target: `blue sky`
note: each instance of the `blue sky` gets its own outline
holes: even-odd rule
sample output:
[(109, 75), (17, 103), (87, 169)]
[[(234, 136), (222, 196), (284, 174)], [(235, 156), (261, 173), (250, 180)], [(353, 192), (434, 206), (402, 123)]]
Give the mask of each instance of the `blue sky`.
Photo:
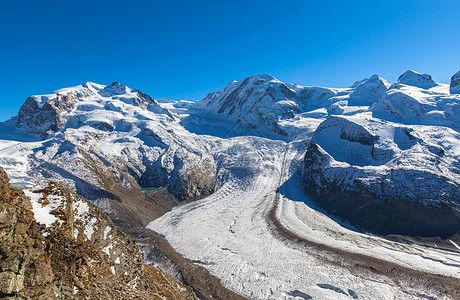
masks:
[(223, 88), (228, 82), (257, 74), (268, 73), (285, 82), (334, 87), (345, 87), (360, 79), (376, 73), (392, 82), (406, 70), (410, 69), (431, 74), (436, 81), (448, 83), (452, 75), (460, 69), (460, 1), (264, 1), (260, 0), (156, 1), (25, 1), (0, 1), (0, 121), (15, 115), (28, 95), (47, 93), (57, 89), (90, 81), (106, 84), (116, 81), (141, 90), (154, 97), (197, 100), (202, 98), (209, 92)]

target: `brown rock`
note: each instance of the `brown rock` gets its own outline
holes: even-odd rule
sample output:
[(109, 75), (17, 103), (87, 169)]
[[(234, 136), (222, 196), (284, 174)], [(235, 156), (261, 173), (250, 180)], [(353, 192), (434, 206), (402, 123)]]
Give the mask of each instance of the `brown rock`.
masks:
[(33, 218), (30, 201), (20, 189), (11, 187), (4, 171), (0, 167), (0, 298), (19, 299), (164, 299), (197, 299), (190, 288), (182, 286), (176, 279), (151, 266), (144, 265), (141, 254), (135, 242), (120, 231), (106, 215), (101, 212), (99, 208), (83, 198), (72, 193), (55, 183), (51, 183), (44, 189), (38, 192), (42, 193), (41, 204), (47, 205), (54, 201), (55, 209), (51, 212), (59, 219), (49, 227), (42, 226)]

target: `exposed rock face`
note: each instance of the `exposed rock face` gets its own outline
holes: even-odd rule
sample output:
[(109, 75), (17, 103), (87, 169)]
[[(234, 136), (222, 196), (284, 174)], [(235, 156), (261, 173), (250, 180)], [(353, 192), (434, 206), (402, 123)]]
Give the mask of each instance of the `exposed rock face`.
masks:
[(30, 194), (30, 202), (21, 190), (10, 187), (5, 173), (0, 168), (0, 219), (1, 225), (0, 295), (14, 298), (39, 299), (195, 299), (194, 294), (187, 288), (178, 283), (177, 280), (153, 267), (144, 265), (140, 252), (134, 241), (119, 231), (112, 221), (95, 206), (83, 198), (72, 193), (55, 183), (51, 183), (44, 189)]
[(460, 71), (458, 72), (452, 76), (450, 86), (450, 93), (453, 94), (460, 94)]
[(323, 131), (332, 128), (336, 128), (340, 130), (340, 134), (339, 137), (350, 142), (356, 142), (362, 145), (371, 146), (378, 140), (377, 136), (373, 135), (367, 130), (363, 127), (355, 123), (351, 122), (344, 118), (333, 116), (331, 116), (324, 122), (320, 124), (315, 133), (315, 136), (321, 135)]
[(84, 97), (89, 96), (94, 92), (85, 88), (80, 91), (76, 92), (58, 93), (54, 95), (46, 96), (35, 96), (27, 98), (26, 102), (21, 107), (18, 114), (18, 120), (16, 126), (20, 128), (25, 128), (28, 133), (38, 134), (45, 138), (49, 134), (58, 130), (62, 123), (61, 113), (70, 111), (78, 100)]
[(168, 190), (176, 196), (179, 200), (198, 199), (213, 193), (220, 187), (219, 181), (217, 179), (217, 175), (209, 176), (211, 174), (217, 174), (215, 162), (211, 156), (203, 154), (201, 156), (183, 151), (179, 151), (175, 156), (175, 167), (170, 176)]

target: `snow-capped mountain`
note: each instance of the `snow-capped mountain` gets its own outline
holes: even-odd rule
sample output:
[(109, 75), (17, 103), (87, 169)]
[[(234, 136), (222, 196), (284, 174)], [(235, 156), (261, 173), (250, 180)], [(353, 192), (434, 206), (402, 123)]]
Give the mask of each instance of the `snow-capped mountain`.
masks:
[[(344, 89), (304, 86), (283, 83), (269, 74), (252, 76), (240, 81), (232, 81), (222, 90), (208, 94), (204, 99), (195, 103), (188, 103), (188, 109), (194, 111), (189, 117), (182, 120), (181, 124), (193, 131), (204, 133), (203, 126), (211, 134), (216, 131), (215, 128), (221, 126), (222, 116), (227, 122), (225, 126), (227, 131), (220, 132), (220, 136), (257, 135), (286, 140), (290, 140), (299, 134), (300, 124), (292, 124), (292, 121), (328, 114), (352, 114), (366, 109), (388, 90), (390, 84), (377, 75), (356, 82), (349, 88)], [(175, 108), (184, 108), (184, 102), (174, 103)], [(212, 117), (219, 119), (217, 123), (212, 121)]]
[[(369, 291), (380, 291), (391, 296), (414, 295), (420, 287), (404, 281), (408, 275), (406, 268), (400, 272), (405, 291), (394, 287), (393, 281), (383, 275), (380, 282), (345, 271), (335, 263), (320, 270), (324, 276), (304, 273), (301, 282), (298, 275), (279, 271), (284, 268), (296, 269), (300, 261), (319, 263), (278, 236), (285, 230), (296, 234), (293, 243), (301, 237), (313, 243), (347, 252), (353, 262), (354, 253), (374, 256), (392, 265), (402, 264), (422, 277), (428, 274), (456, 276), (455, 254), (447, 254), (438, 248), (458, 251), (460, 227), (460, 114), (459, 73), (453, 76), (451, 85), (436, 83), (430, 75), (407, 71), (391, 84), (377, 74), (356, 82), (346, 89), (303, 86), (284, 83), (269, 75), (258, 75), (236, 81), (196, 102), (154, 98), (116, 82), (107, 86), (89, 82), (82, 85), (28, 98), (16, 116), (0, 125), (0, 164), (9, 175), (13, 184), (27, 189), (45, 186), (52, 179), (99, 205), (127, 232), (142, 231), (146, 225), (165, 237), (178, 252), (221, 279), (225, 286), (242, 295), (255, 298), (292, 298), (305, 294), (333, 300), (339, 290), (350, 296), (369, 296)], [(345, 229), (317, 210), (347, 222), (362, 232), (409, 235), (422, 244), (425, 236), (437, 239), (437, 245), (418, 256), (418, 250)], [(332, 270), (345, 273), (339, 289), (327, 275)], [(177, 256), (169, 255), (165, 261), (174, 265), (175, 274), (186, 274), (178, 266)], [(280, 256), (284, 257), (283, 266), (270, 267)], [(229, 266), (239, 266), (236, 271), (229, 272)], [(267, 250), (263, 245), (277, 245)], [(182, 200), (182, 205), (173, 209)]]
[(111, 185), (120, 185), (120, 189), (133, 186), (154, 187), (169, 185), (179, 198), (193, 198), (208, 194), (217, 188), (218, 184), (215, 178), (216, 167), (212, 157), (197, 139), (184, 139), (183, 129), (179, 126), (170, 112), (161, 106), (148, 95), (115, 82), (108, 86), (88, 82), (83, 85), (59, 90), (51, 94), (29, 97), (19, 111), (16, 122), (16, 127), (26, 132), (39, 135), (42, 140), (42, 147), (32, 152), (34, 166), (32, 172), (36, 176), (57, 178), (85, 194), (84, 189), (89, 188), (88, 193), (96, 193), (99, 188), (111, 190)]
[(458, 131), (460, 123), (460, 97), (450, 94), (448, 85), (435, 83), (429, 75), (408, 71), (399, 77), (398, 81), (371, 106), (368, 111), (350, 116), (329, 116), (316, 130), (305, 158), (305, 179), (310, 192), (323, 206), (356, 226), (384, 234), (395, 233), (423, 236), (443, 235), (448, 236), (459, 232), (460, 226), (460, 163), (460, 135)]
[[(449, 85), (435, 83), (428, 74), (419, 74), (412, 71), (402, 74), (398, 81), (369, 109), (375, 117), (404, 124), (423, 125), (429, 125), (444, 126), (457, 129), (460, 124), (460, 108), (459, 97), (453, 93), (449, 93)], [(455, 78), (452, 83), (455, 87)]]

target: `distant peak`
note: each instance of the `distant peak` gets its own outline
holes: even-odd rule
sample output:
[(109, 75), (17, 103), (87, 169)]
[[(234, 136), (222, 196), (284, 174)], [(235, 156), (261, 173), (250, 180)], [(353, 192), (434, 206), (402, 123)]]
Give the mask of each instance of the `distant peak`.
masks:
[(258, 74), (260, 75), (255, 75), (248, 78), (255, 80), (253, 81), (263, 81), (268, 82), (274, 80), (278, 81), (279, 80), (269, 74)]
[(271, 80), (276, 79), (276, 78), (269, 74), (260, 74), (252, 76), (254, 78), (260, 79)]
[(378, 75), (376, 73), (368, 78), (365, 78), (359, 81), (357, 81), (350, 86), (350, 88), (357, 88), (364, 85), (373, 84), (382, 84), (386, 86), (388, 88), (390, 85), (387, 81)]
[(349, 87), (351, 88), (355, 88), (359, 86), (361, 84), (368, 80), (370, 78), (364, 78), (364, 79), (357, 81), (356, 81)]
[(89, 89), (93, 88), (97, 90), (99, 90), (105, 87), (106, 86), (89, 81), (86, 82), (86, 83), (82, 85), (84, 88), (88, 88)]
[[(398, 80), (402, 80), (406, 78), (410, 78), (417, 77), (423, 75), (422, 73), (417, 72), (413, 70), (408, 70), (402, 74), (398, 79)], [(426, 74), (424, 75), (428, 75), (428, 76), (430, 75)]]
[(108, 96), (121, 95), (126, 93), (127, 92), (127, 88), (126, 86), (121, 84), (118, 82), (113, 82), (111, 85), (107, 86), (100, 91), (99, 94), (103, 96)]
[(417, 72), (412, 70), (408, 70), (401, 75), (396, 83), (396, 84), (399, 83), (411, 86), (413, 86), (421, 88), (430, 88), (436, 85), (431, 76), (432, 75), (419, 73)]
[(388, 81), (376, 74), (375, 74), (370, 77), (370, 78), (365, 81), (365, 83), (374, 83), (383, 84), (388, 89), (390, 87), (390, 83), (388, 83)]
[(366, 79), (356, 82), (351, 86), (354, 90), (350, 95), (350, 97), (348, 101), (348, 105), (353, 106), (370, 106), (385, 93), (386, 93), (390, 85), (387, 81), (379, 76), (374, 74), (370, 77)]
[(376, 74), (372, 75), (368, 80), (369, 81), (375, 81), (383, 79), (378, 75)]

